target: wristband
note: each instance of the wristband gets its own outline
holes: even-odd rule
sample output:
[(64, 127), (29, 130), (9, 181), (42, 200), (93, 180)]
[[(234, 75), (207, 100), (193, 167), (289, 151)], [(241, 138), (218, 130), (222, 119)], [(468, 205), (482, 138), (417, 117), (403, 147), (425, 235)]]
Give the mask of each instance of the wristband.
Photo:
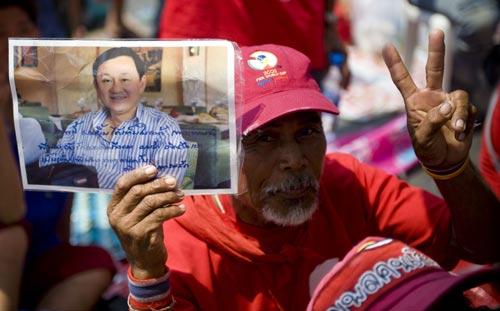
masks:
[(128, 270), (128, 278), (129, 294), (127, 302), (130, 310), (140, 311), (143, 310), (171, 310), (175, 304), (175, 300), (171, 293), (169, 279), (170, 273), (168, 269), (166, 274), (162, 277), (142, 280), (135, 278), (132, 274), (131, 266)]
[(433, 170), (426, 167), (422, 163), (421, 165), (424, 171), (435, 180), (448, 180), (454, 178), (464, 172), (469, 162), (469, 158), (467, 155), (467, 158), (461, 163), (449, 169), (445, 170)]
[(138, 307), (136, 303), (134, 303), (133, 298), (129, 295), (127, 302), (129, 310), (130, 311), (143, 311), (147, 310), (154, 311), (168, 311), (173, 310), (173, 308), (176, 302), (172, 295), (171, 299), (168, 301), (171, 303), (165, 303), (161, 306), (147, 305), (149, 306), (139, 306)]

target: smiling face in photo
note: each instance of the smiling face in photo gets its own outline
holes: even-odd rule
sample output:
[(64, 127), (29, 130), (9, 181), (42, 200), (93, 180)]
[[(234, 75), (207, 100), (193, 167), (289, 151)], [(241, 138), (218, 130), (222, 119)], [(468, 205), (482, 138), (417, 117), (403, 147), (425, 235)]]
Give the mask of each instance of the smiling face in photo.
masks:
[(121, 56), (107, 60), (98, 67), (95, 81), (98, 97), (106, 108), (108, 108), (112, 116), (127, 115), (133, 113), (136, 109), (146, 85), (145, 76), (140, 77), (132, 58), (127, 56)]

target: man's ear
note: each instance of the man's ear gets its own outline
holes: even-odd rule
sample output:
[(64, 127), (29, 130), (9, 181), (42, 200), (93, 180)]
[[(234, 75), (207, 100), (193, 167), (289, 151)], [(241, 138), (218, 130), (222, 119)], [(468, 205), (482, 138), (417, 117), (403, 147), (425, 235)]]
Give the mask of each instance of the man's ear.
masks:
[(142, 94), (145, 90), (146, 84), (146, 76), (145, 74), (141, 77), (140, 82), (140, 90)]
[(239, 165), (238, 184), (238, 190), (237, 188), (238, 195), (241, 195), (247, 192), (248, 192), (248, 182), (247, 177), (244, 171), (244, 167), (243, 163), (244, 159), (244, 155), (243, 151), (240, 151), (238, 165)]
[(103, 101), (100, 90), (98, 86), (97, 82), (94, 78), (93, 82), (95, 91), (96, 91), (96, 96), (99, 103), (99, 104), (103, 105)]

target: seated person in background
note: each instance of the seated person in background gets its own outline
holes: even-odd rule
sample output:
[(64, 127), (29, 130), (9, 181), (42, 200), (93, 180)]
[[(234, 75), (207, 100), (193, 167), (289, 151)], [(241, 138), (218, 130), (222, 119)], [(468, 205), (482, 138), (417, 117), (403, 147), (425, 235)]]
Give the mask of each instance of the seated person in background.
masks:
[(187, 144), (183, 138), (179, 127), (176, 121), (165, 113), (144, 106), (139, 102), (146, 85), (145, 64), (131, 48), (110, 48), (97, 57), (93, 65), (94, 86), (102, 106), (98, 111), (88, 113), (79, 118), (69, 125), (56, 147), (40, 158), (40, 166), (62, 163), (71, 163), (93, 167), (97, 170), (99, 187), (111, 189), (122, 174), (135, 168), (147, 164), (153, 164), (157, 166), (161, 175), (170, 174), (181, 182), (188, 166), (187, 159)]
[[(484, 184), (468, 159), (476, 110), (468, 101), (466, 92), (460, 91), (447, 93), (442, 90), (444, 54), (444, 36), (442, 32), (432, 32), (429, 38), (429, 53), (427, 63), (427, 86), (421, 90), (417, 88), (393, 45), (384, 49), (384, 58), (393, 80), (403, 95), (408, 119), (408, 127), (416, 154), (441, 191), (444, 200), (425, 191), (411, 186), (394, 176), (359, 162), (350, 155), (333, 153), (325, 155), (326, 143), (319, 112), (339, 113), (337, 109), (321, 94), (317, 85), (308, 74), (309, 61), (306, 56), (291, 48), (273, 45), (242, 47), (243, 80), (242, 108), (237, 109), (241, 123), (242, 166), (240, 177), (240, 191), (237, 195), (184, 197), (174, 178), (156, 178), (158, 170), (152, 165), (139, 168), (122, 176), (118, 181), (108, 209), (110, 223), (118, 235), (129, 262), (129, 305), (133, 310), (164, 309), (175, 304), (174, 310), (305, 310), (310, 297), (312, 275), (316, 269), (329, 269), (363, 238), (373, 235), (398, 239), (420, 250), (441, 264), (450, 268), (460, 257), (482, 263), (500, 260), (500, 210), (498, 200)], [(277, 71), (275, 75), (265, 76), (272, 69)], [(268, 84), (258, 85), (264, 76)]]
[[(69, 223), (65, 217), (69, 216), (71, 196), (63, 193), (26, 191), (23, 199), (16, 165), (9, 153), (15, 141), (13, 129), (12, 102), (8, 80), (7, 59), (7, 37), (34, 37), (38, 36), (33, 1), (15, 1), (2, 1), (0, 5), (0, 90), (4, 96), (0, 96), (0, 148), (1, 152), (0, 169), (2, 176), (0, 180), (1, 201), (0, 206), (0, 223), (11, 226), (0, 230), (0, 310), (36, 309), (41, 310), (91, 310), (111, 282), (115, 268), (112, 258), (105, 250), (97, 247), (84, 247), (72, 246), (59, 234), (60, 230), (69, 231)], [(18, 222), (24, 215), (24, 201), (27, 207), (25, 219), (28, 236), (18, 226), (14, 227), (10, 224)], [(21, 295), (17, 306), (15, 294), (18, 289), (21, 270), (22, 275)], [(1, 301), (10, 296), (9, 307), (4, 308)], [(23, 255), (28, 245), (27, 256), (23, 271)], [(3, 239), (9, 231), (13, 236)], [(4, 137), (10, 138), (10, 147)], [(4, 259), (8, 260), (5, 267)]]
[(27, 165), (38, 161), (43, 154), (43, 150), (39, 146), (46, 144), (46, 140), (39, 122), (33, 118), (19, 118), (19, 124), (22, 140), (23, 151), (24, 159), (25, 164)]

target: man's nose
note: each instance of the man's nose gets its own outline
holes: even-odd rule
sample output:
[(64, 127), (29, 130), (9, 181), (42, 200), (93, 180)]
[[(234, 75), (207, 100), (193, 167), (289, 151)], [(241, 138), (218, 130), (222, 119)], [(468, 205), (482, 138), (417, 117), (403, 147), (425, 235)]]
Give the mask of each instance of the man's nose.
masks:
[(123, 88), (122, 85), (119, 80), (113, 80), (110, 90), (110, 91), (114, 92), (118, 92), (122, 91)]
[(307, 162), (301, 147), (297, 142), (286, 142), (280, 146), (279, 155), (280, 153), (280, 160), (279, 164), (281, 169), (286, 170), (299, 170), (305, 167)]

